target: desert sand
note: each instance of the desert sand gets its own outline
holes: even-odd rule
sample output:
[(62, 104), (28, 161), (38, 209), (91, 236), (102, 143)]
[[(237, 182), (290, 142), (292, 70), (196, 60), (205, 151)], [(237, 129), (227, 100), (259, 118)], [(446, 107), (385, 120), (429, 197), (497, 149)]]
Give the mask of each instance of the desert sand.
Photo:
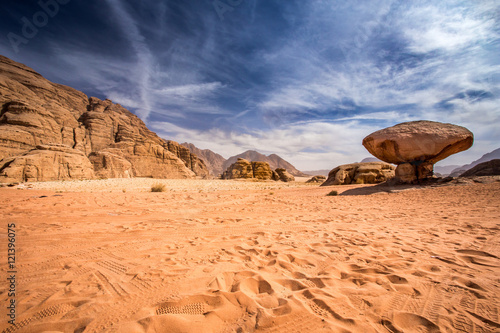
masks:
[[(16, 326), (6, 323), (7, 283), (0, 284), (2, 306), (1, 331), (7, 332), (366, 332), (500, 332), (500, 181), (477, 183), (472, 181), (437, 187), (385, 187), (370, 185), (357, 185), (322, 187), (302, 183), (250, 182), (207, 180), (161, 180), (166, 186), (166, 192), (152, 194), (148, 189), (158, 180), (148, 179), (102, 180), (36, 183), (17, 188), (0, 188), (1, 218), (2, 280), (7, 275), (6, 244), (7, 224), (16, 224)], [(332, 190), (338, 190), (339, 196), (325, 196)]]

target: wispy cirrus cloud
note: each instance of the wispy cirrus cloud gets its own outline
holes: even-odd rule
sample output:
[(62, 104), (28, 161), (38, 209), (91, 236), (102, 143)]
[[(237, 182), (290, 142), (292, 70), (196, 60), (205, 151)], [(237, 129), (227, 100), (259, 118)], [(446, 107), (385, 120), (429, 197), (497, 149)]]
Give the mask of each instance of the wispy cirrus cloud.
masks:
[[(347, 163), (353, 159), (359, 161), (369, 155), (360, 144), (365, 135), (378, 128), (374, 126), (364, 125), (354, 120), (335, 124), (318, 121), (302, 122), (267, 130), (250, 130), (244, 133), (237, 131), (227, 131), (216, 128), (204, 131), (183, 128), (170, 123), (156, 122), (150, 125), (160, 135), (166, 137), (176, 137), (178, 141), (183, 142), (187, 141), (199, 146), (223, 153), (226, 158), (246, 150), (256, 150), (267, 154), (276, 153), (286, 159), (293, 161), (297, 167), (306, 170), (320, 167), (331, 168), (339, 164)], [(341, 147), (337, 146), (339, 142), (343, 143)]]
[[(475, 133), (476, 143), (472, 149), (444, 160), (448, 163), (464, 163), (498, 147), (498, 132), (495, 127), (500, 115), (500, 4), (492, 0), (474, 2), (457, 0), (405, 2), (391, 0), (359, 1), (306, 1), (293, 0), (282, 2), (245, 1), (224, 15), (224, 21), (220, 20), (210, 1), (153, 1), (106, 0), (105, 5), (94, 0), (85, 3), (71, 2), (26, 49), (25, 62), (48, 76), (100, 97), (107, 97), (128, 107), (166, 138), (191, 142), (225, 155), (233, 155), (248, 148), (288, 156), (291, 162), (308, 169), (333, 167), (335, 163), (354, 161), (366, 157), (367, 153), (361, 145), (361, 139), (371, 131), (403, 121), (424, 119), (454, 123), (468, 127)], [(6, 30), (12, 21), (0, 22)], [(41, 53), (44, 61), (35, 67)], [(16, 10), (11, 10), (8, 17), (15, 17)]]
[[(326, 22), (319, 30), (315, 21), (307, 20), (304, 37), (294, 41), (294, 47), (286, 45), (269, 59), (289, 59), (296, 64), (290, 72), (283, 74), (281, 87), (270, 92), (259, 106), (270, 113), (283, 104), (298, 113), (301, 109), (307, 115), (313, 108), (320, 113), (346, 109), (346, 100), (357, 106), (379, 107), (402, 104), (415, 104), (427, 107), (457, 92), (472, 89), (485, 89), (484, 84), (487, 80), (488, 89), (492, 88), (492, 82), (487, 79), (498, 73), (498, 67), (493, 66), (484, 48), (499, 40), (495, 29), (495, 23), (499, 17), (485, 15), (486, 8), (478, 8), (444, 5), (427, 2), (402, 6), (386, 1), (387, 6), (371, 15), (367, 27), (358, 28), (354, 17), (354, 28), (349, 35), (353, 42), (346, 44), (342, 32), (337, 39), (332, 38), (330, 45), (322, 43), (317, 46), (310, 42), (319, 34), (335, 28), (336, 22)], [(311, 12), (318, 16), (319, 8)], [(324, 2), (317, 6), (324, 10)], [(324, 54), (328, 46), (329, 52)]]
[[(151, 88), (151, 78), (155, 63), (154, 57), (147, 44), (144, 37), (139, 30), (137, 22), (127, 10), (121, 0), (105, 0), (110, 7), (116, 22), (129, 41), (135, 53), (137, 59), (137, 63), (134, 69), (134, 78), (137, 82), (136, 86), (141, 104), (136, 110), (138, 115), (146, 121), (152, 109), (150, 92)], [(127, 99), (120, 101), (126, 105)]]

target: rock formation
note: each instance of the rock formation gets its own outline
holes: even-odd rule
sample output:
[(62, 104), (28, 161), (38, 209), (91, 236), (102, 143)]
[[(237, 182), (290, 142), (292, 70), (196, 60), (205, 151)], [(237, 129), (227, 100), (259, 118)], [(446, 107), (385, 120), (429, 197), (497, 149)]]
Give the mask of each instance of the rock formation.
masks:
[(254, 161), (256, 162), (250, 162), (252, 166), (253, 172), (253, 178), (261, 180), (265, 180), (272, 179), (273, 175), (273, 173), (268, 163), (266, 162)]
[(276, 181), (280, 180), (284, 182), (290, 182), (295, 181), (295, 180), (294, 176), (289, 173), (286, 169), (282, 168), (277, 168), (275, 171), (276, 174), (274, 178)]
[(494, 159), (489, 161), (481, 163), (466, 171), (462, 174), (461, 173), (460, 177), (483, 176), (487, 176), (500, 175), (500, 159)]
[(222, 174), (221, 179), (247, 179), (270, 180), (280, 181), (288, 182), (296, 179), (284, 169), (279, 168), (274, 171), (272, 171), (268, 163), (266, 162), (257, 161), (251, 162), (242, 158), (238, 158), (238, 160), (233, 164)]
[(318, 175), (314, 176), (305, 182), (308, 183), (324, 183), (327, 178), (326, 177), (326, 176), (321, 175)]
[(169, 151), (174, 153), (179, 159), (183, 161), (186, 167), (194, 172), (198, 176), (203, 178), (207, 178), (209, 174), (209, 171), (204, 162), (204, 161), (199, 158), (194, 154), (190, 152), (189, 148), (187, 148), (172, 140), (166, 141), (167, 145), (165, 146)]
[[(59, 179), (54, 177), (77, 179), (97, 177), (139, 177), (182, 178), (205, 177), (209, 174), (205, 164), (187, 149), (172, 141), (165, 141), (149, 130), (140, 119), (118, 104), (114, 104), (109, 100), (102, 101), (93, 97), (89, 98), (83, 93), (69, 87), (50, 82), (30, 68), (0, 55), (0, 182)], [(72, 166), (77, 160), (83, 169), (78, 171)], [(53, 165), (48, 163), (48, 155), (54, 156)]]
[(202, 159), (209, 170), (211, 175), (214, 177), (219, 177), (225, 170), (223, 166), (226, 161), (224, 157), (208, 149), (199, 149), (194, 145), (190, 143), (182, 143), (181, 145), (189, 149), (191, 153)]
[(473, 142), (473, 134), (465, 128), (455, 125), (429, 121), (416, 121), (412, 122), (402, 123), (373, 133), (364, 138), (363, 144), (370, 153), (381, 160), (388, 163), (397, 164), (396, 175), (397, 181), (405, 183), (413, 183), (433, 176), (433, 165), (437, 162), (453, 154), (466, 150), (472, 146)]
[(241, 158), (238, 158), (237, 162), (231, 165), (222, 175), (221, 179), (252, 179), (267, 180), (271, 180), (273, 176), (273, 173), (269, 166), (269, 164), (265, 162), (251, 162)]
[(321, 186), (339, 185), (358, 184), (374, 184), (383, 182), (393, 178), (395, 174), (395, 167), (389, 164), (381, 162), (370, 162), (366, 163), (357, 163), (342, 165), (337, 167), (330, 171), (328, 178)]
[(258, 161), (267, 162), (270, 166), (270, 168), (274, 170), (278, 168), (282, 168), (287, 170), (291, 175), (299, 177), (304, 177), (309, 176), (298, 170), (291, 164), (277, 155), (273, 154), (267, 156), (252, 150), (247, 151), (238, 155), (231, 157), (223, 163), (223, 170), (226, 170), (228, 167), (236, 162), (238, 158), (242, 158), (251, 161)]
[(16, 157), (9, 157), (2, 160), (0, 171), (0, 176), (9, 182), (18, 180), (29, 181), (33, 181), (42, 180), (46, 181), (55, 180), (80, 179), (90, 179), (94, 178), (94, 174), (92, 170), (92, 165), (87, 157), (82, 151), (61, 145), (38, 145), (35, 149), (25, 152), (21, 155)]

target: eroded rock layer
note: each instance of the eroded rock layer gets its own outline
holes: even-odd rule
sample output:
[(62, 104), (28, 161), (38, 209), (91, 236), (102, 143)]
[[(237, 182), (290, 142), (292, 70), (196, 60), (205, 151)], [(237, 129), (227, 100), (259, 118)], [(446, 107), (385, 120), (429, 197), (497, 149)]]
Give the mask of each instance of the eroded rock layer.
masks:
[[(135, 177), (180, 178), (206, 177), (209, 173), (203, 161), (184, 147), (173, 141), (166, 141), (148, 129), (140, 119), (122, 106), (111, 101), (90, 97), (75, 89), (48, 81), (29, 67), (0, 56), (0, 182), (17, 181), (41, 181), (57, 179), (76, 179), (97, 177)], [(72, 169), (73, 162), (78, 160), (82, 170), (78, 172)], [(48, 164), (48, 154), (53, 156), (53, 162)], [(53, 170), (72, 170), (71, 173)]]
[(269, 180), (288, 182), (295, 181), (295, 177), (282, 168), (279, 168), (274, 171), (271, 169), (269, 163), (259, 161), (251, 162), (247, 160), (242, 158), (238, 158), (236, 162), (229, 166), (227, 170), (222, 174), (221, 179), (246, 179)]

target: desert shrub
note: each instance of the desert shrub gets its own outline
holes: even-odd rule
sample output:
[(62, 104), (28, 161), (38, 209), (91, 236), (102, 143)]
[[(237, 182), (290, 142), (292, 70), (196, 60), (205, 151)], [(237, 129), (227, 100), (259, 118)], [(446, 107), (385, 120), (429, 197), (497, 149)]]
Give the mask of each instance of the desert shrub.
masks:
[(158, 183), (154, 184), (151, 188), (151, 192), (165, 192), (166, 190), (166, 185), (161, 183)]
[(338, 194), (339, 193), (335, 190), (334, 190), (330, 192), (326, 195), (329, 196), (337, 196)]

